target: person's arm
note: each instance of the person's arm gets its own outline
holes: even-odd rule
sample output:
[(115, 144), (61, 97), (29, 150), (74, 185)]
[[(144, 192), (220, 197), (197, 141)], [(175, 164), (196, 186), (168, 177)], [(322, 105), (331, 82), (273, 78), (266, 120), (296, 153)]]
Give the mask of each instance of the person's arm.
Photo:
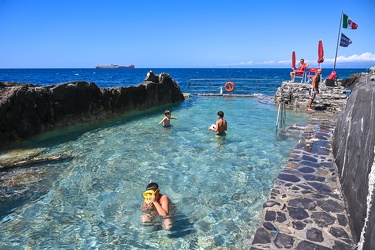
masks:
[(152, 206), (152, 203), (147, 204), (146, 202), (143, 202), (141, 207), (141, 211), (143, 212), (147, 212)]
[(160, 202), (156, 201), (154, 196), (152, 199), (151, 197), (152, 202), (157, 210), (159, 215), (163, 216), (167, 216), (169, 213), (169, 202), (168, 198), (164, 195), (160, 198)]
[(217, 120), (215, 126), (216, 127), (211, 130), (217, 133), (219, 126), (219, 120)]
[(217, 132), (218, 128), (218, 121), (217, 121), (214, 128), (211, 126), (207, 128), (212, 131)]
[(224, 131), (227, 131), (227, 121), (225, 121), (224, 124)]
[(178, 118), (172, 117), (169, 119), (173, 119), (178, 120)]
[(165, 117), (158, 123), (161, 124), (166, 120), (166, 117)]

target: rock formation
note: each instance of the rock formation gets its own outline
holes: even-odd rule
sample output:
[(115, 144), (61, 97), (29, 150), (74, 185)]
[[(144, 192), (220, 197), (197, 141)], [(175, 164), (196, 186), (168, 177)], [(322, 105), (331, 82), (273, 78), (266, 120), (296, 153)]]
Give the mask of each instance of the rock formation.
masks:
[(77, 123), (104, 119), (125, 113), (129, 111), (140, 110), (162, 105), (184, 101), (184, 97), (178, 84), (172, 79), (170, 75), (163, 73), (159, 75), (149, 72), (144, 82), (136, 86), (127, 87), (101, 88), (92, 82), (73, 82), (60, 84), (52, 86), (42, 86), (30, 84), (23, 84), (4, 82), (0, 82), (0, 146), (10, 142), (28, 137), (61, 126)]
[(341, 114), (337, 122), (334, 134), (333, 151), (336, 159), (336, 163), (339, 170), (343, 191), (347, 200), (348, 207), (353, 227), (353, 234), (355, 238), (364, 249), (375, 249), (375, 165), (374, 161), (375, 141), (375, 88), (374, 75), (375, 67), (372, 71), (367, 74), (362, 76), (350, 95), (345, 109)]

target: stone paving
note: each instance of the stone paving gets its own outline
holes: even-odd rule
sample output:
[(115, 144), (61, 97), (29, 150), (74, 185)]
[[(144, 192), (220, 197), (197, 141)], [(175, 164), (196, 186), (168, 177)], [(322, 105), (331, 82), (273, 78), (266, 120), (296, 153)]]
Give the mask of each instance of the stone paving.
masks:
[(267, 201), (263, 205), (263, 210), (261, 222), (262, 226), (257, 229), (250, 250), (273, 249), (291, 249), (306, 250), (335, 249), (339, 250), (356, 249), (351, 232), (346, 206), (341, 190), (337, 168), (333, 158), (332, 147), (333, 133), (338, 114), (321, 112), (310, 113), (309, 121), (298, 144), (294, 149), (287, 164), (276, 180)]

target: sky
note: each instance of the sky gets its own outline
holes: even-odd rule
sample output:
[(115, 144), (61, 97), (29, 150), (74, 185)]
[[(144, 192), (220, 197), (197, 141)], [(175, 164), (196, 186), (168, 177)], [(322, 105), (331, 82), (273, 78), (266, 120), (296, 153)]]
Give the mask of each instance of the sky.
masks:
[(297, 59), (304, 58), (310, 67), (318, 67), (317, 49), (319, 40), (323, 41), (325, 61), (322, 66), (328, 68), (334, 65), (342, 11), (359, 25), (357, 30), (340, 29), (353, 42), (347, 47), (338, 46), (336, 64), (336, 68), (368, 68), (375, 65), (375, 0), (329, 0), (301, 1), (289, 0), (285, 1), (275, 0), (262, 1), (256, 0), (159, 0), (112, 0), (108, 1), (100, 0), (0, 0), (0, 68), (92, 68), (98, 65), (108, 65), (112, 64), (127, 65), (133, 64), (137, 68), (276, 68), (290, 68), (292, 50), (296, 52)]

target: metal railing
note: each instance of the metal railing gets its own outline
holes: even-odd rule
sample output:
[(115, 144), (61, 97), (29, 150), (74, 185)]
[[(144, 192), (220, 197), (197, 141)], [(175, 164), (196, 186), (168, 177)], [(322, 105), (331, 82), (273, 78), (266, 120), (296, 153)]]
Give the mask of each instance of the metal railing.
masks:
[(282, 100), (279, 104), (277, 116), (276, 123), (276, 135), (279, 131), (279, 129), (281, 129), (285, 126), (286, 114), (285, 104)]
[[(255, 96), (259, 94), (273, 95), (276, 88), (280, 86), (280, 80), (264, 79), (251, 79), (239, 78), (223, 79), (217, 78), (219, 79), (190, 79), (188, 86), (190, 95), (197, 95), (224, 96), (228, 95), (241, 96)], [(234, 90), (231, 92), (227, 92), (224, 87), (227, 82), (234, 82)]]

